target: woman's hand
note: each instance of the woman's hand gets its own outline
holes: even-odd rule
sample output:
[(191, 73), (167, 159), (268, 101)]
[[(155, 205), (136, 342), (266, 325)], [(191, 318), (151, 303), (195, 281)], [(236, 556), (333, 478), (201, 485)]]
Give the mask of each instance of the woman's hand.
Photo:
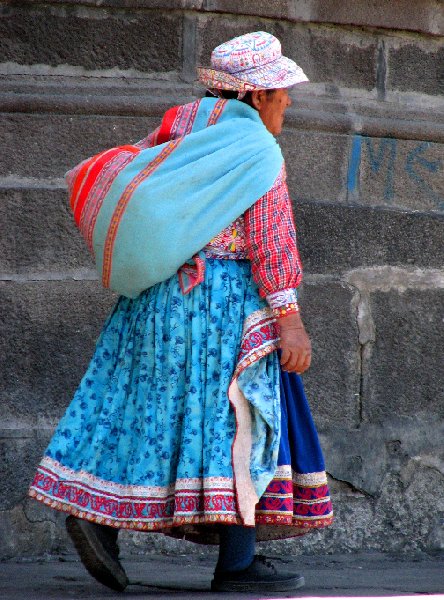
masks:
[(309, 368), (311, 361), (311, 345), (310, 340), (306, 332), (299, 313), (295, 313), (284, 317), (277, 318), (277, 322), (280, 332), (281, 363), (283, 370), (300, 374), (304, 372)]

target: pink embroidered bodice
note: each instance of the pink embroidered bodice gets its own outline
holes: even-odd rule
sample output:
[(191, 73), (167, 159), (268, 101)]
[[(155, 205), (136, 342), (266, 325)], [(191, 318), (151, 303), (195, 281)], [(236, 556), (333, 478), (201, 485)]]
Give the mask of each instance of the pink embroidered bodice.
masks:
[(246, 242), (244, 216), (240, 216), (236, 221), (222, 231), (203, 249), (207, 258), (245, 259), (249, 259)]

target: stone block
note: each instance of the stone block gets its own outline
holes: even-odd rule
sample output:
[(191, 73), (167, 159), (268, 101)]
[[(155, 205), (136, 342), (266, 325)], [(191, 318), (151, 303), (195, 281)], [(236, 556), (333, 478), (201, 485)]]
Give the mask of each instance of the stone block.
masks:
[(141, 12), (135, 11), (131, 13), (113, 10), (89, 9), (80, 6), (62, 7), (46, 7), (40, 7), (12, 6), (0, 19), (0, 48), (1, 62), (16, 63), (20, 65), (41, 65), (64, 68), (75, 66), (88, 71), (116, 69), (144, 72), (164, 72), (179, 71), (182, 63), (181, 51), (182, 43), (182, 15), (178, 13), (168, 13), (160, 11)]
[(39, 460), (46, 444), (49, 439), (44, 440), (32, 431), (16, 430), (0, 430), (0, 476), (2, 481), (2, 485), (0, 491), (0, 511), (10, 510), (20, 503), (26, 498), (29, 485), (34, 475), (35, 467)]
[(257, 16), (265, 18), (276, 18), (284, 20), (291, 18), (293, 11), (288, 0), (274, 0), (270, 2), (266, 0), (256, 0), (252, 2), (248, 0), (207, 0), (204, 4), (204, 10), (211, 12), (229, 13), (235, 15), (248, 15)]
[(0, 417), (3, 426), (46, 426), (59, 418), (67, 407), (94, 350), (94, 343), (102, 327), (105, 317), (114, 302), (114, 295), (101, 290), (98, 282), (77, 282), (67, 281), (41, 282), (27, 283), (0, 282), (0, 294), (2, 309), (0, 320), (0, 353), (6, 366), (3, 370)]
[[(383, 422), (374, 422), (362, 421), (357, 428), (344, 427), (340, 424), (328, 426), (323, 432), (321, 439), (325, 452), (327, 470), (334, 479), (349, 486), (348, 494), (365, 494), (375, 498), (384, 494), (384, 478), (388, 472), (397, 475), (401, 486), (407, 487), (417, 469), (434, 468), (444, 474), (444, 450), (442, 443), (444, 432), (444, 420), (436, 417), (433, 413), (428, 414), (421, 412), (413, 416), (402, 416), (395, 401), (387, 399), (386, 404), (392, 409)], [(366, 402), (365, 391), (361, 398)]]
[(50, 271), (57, 273), (82, 269), (94, 269), (94, 263), (83, 239), (74, 222), (66, 190), (25, 189), (17, 190), (0, 190), (0, 218), (5, 227), (5, 235), (0, 238), (0, 273), (5, 273), (12, 276), (25, 273), (44, 273)]
[(298, 63), (304, 70), (311, 82), (329, 84), (336, 87), (356, 88), (366, 90), (373, 90), (376, 85), (377, 42), (375, 36), (363, 30), (345, 30), (339, 27), (328, 27), (312, 24), (287, 23), (280, 21), (275, 21), (271, 32), (280, 39), (284, 53)]
[(444, 211), (444, 144), (421, 141), (398, 140), (394, 138), (374, 138), (355, 134), (351, 149), (347, 180), (350, 199), (365, 205), (406, 208), (412, 210), (430, 211), (437, 210)]
[(234, 37), (248, 33), (252, 31), (265, 30), (271, 32), (272, 22), (265, 23), (259, 18), (242, 16), (234, 17), (225, 15), (199, 15), (197, 21), (196, 55), (197, 65), (210, 66), (210, 59), (212, 50), (220, 44)]
[[(61, 514), (60, 514), (58, 527), (51, 519), (50, 513), (56, 513), (48, 508), (42, 506), (41, 515), (38, 520), (29, 520), (23, 509), (23, 505), (18, 505), (14, 509), (1, 512), (0, 522), (0, 556), (3, 560), (20, 558), (26, 556), (32, 558), (50, 554), (67, 553), (68, 547)], [(72, 552), (72, 545), (69, 545), (69, 551)], [(60, 541), (64, 539), (65, 543)]]
[(386, 439), (384, 430), (380, 427), (364, 427), (360, 425), (354, 428), (344, 427), (339, 423), (326, 429), (321, 438), (325, 454), (327, 470), (335, 483), (333, 487), (339, 488), (339, 496), (358, 498), (365, 496), (375, 497), (381, 493), (382, 480), (388, 469), (387, 454), (385, 444)]
[[(346, 178), (349, 148), (349, 137), (344, 135), (324, 134), (319, 132), (294, 130), (287, 126), (279, 137), (279, 141), (286, 161), (287, 177), (289, 187), (299, 200), (315, 200), (322, 199), (337, 202), (345, 202), (347, 197)], [(318, 160), (318, 155), (322, 155), (322, 160)]]
[(375, 540), (380, 547), (384, 547), (388, 553), (414, 553), (436, 551), (441, 550), (434, 540), (437, 532), (442, 529), (442, 518), (444, 514), (443, 496), (444, 488), (444, 475), (435, 470), (418, 468), (414, 472), (408, 485), (404, 486), (397, 475), (393, 473), (388, 473), (383, 480), (383, 492), (375, 505), (376, 513), (378, 520), (373, 527)]
[(371, 313), (375, 325), (376, 337), (367, 363), (364, 370), (363, 417), (369, 421), (382, 421), (390, 418), (395, 411), (398, 416), (435, 415), (437, 419), (444, 419), (444, 390), (443, 379), (444, 349), (442, 341), (442, 308), (444, 301), (444, 290), (414, 290), (410, 289), (403, 292), (395, 290), (384, 292), (374, 292), (370, 298)]
[[(179, 9), (226, 13), (237, 15), (255, 15), (265, 18), (318, 23), (328, 23), (394, 29), (419, 31), (435, 35), (444, 35), (444, 15), (435, 0), (419, 0), (413, 8), (410, 0), (397, 0), (396, 4), (387, 3), (386, 0), (373, 0), (371, 4), (363, 0), (356, 0), (351, 4), (336, 0), (325, 2), (318, 0), (305, 0), (299, 3), (292, 0), (257, 0), (253, 2), (249, 0), (100, 0), (100, 7), (147, 9)], [(52, 4), (76, 4), (78, 0), (52, 0)], [(81, 0), (84, 5), (97, 6), (97, 0)], [(27, 0), (29, 4), (39, 4), (42, 0)]]
[(345, 3), (340, 0), (332, 0), (328, 2), (324, 2), (317, 0), (310, 0), (301, 3), (295, 8), (296, 18), (318, 22), (327, 22), (391, 29), (421, 31), (438, 35), (444, 35), (444, 15), (434, 0), (425, 0), (417, 1), (413, 6), (410, 0), (397, 0), (396, 4), (387, 2), (383, 0), (374, 0), (370, 3), (363, 0), (356, 0), (352, 3)]
[(331, 204), (299, 202), (296, 189), (291, 188), (296, 221), (298, 229), (300, 250), (306, 273), (337, 273), (364, 266), (373, 266), (384, 265), (438, 268), (442, 267), (443, 261), (442, 231), (444, 215), (434, 214), (411, 213), (358, 206), (342, 206)]
[(392, 91), (400, 91), (404, 92), (413, 91), (425, 94), (440, 96), (444, 93), (444, 48), (441, 40), (436, 39), (422, 42), (407, 42), (400, 44), (393, 43), (388, 52), (388, 69), (387, 90)]
[(85, 159), (105, 149), (119, 145), (136, 142), (145, 137), (160, 123), (160, 118), (153, 117), (147, 118), (93, 116), (41, 114), (16, 114), (2, 115), (2, 127), (0, 135), (0, 141), (7, 152), (3, 152), (0, 158), (0, 170), (2, 176), (9, 175), (38, 178), (63, 177), (66, 171)]
[[(294, 2), (287, 0), (275, 0), (271, 3), (264, 0), (258, 0), (253, 3), (249, 0), (206, 0), (205, 9), (209, 11), (217, 11), (226, 13), (249, 14), (278, 19), (308, 22), (330, 23), (393, 29), (420, 31), (437, 35), (444, 35), (444, 16), (434, 0), (421, 0), (412, 7), (410, 0), (397, 0), (396, 6), (383, 0), (373, 0), (371, 4), (363, 0), (356, 0), (352, 3), (345, 3), (340, 0), (330, 0), (326, 2), (315, 0), (304, 0), (304, 2)], [(145, 4), (151, 0), (144, 0)]]
[(312, 340), (312, 365), (303, 377), (307, 394), (317, 425), (322, 429), (341, 423), (348, 427), (355, 427), (359, 422), (359, 347), (356, 317), (351, 303), (353, 294), (351, 289), (339, 283), (306, 283), (302, 286), (299, 296), (304, 322)]
[[(173, 9), (204, 10), (204, 5), (208, 4), (208, 0), (99, 0), (81, 0), (81, 5), (118, 8), (125, 9), (154, 9), (175, 10)], [(51, 4), (79, 4), (79, 0), (51, 0)], [(27, 4), (40, 4), (42, 0), (27, 0)]]

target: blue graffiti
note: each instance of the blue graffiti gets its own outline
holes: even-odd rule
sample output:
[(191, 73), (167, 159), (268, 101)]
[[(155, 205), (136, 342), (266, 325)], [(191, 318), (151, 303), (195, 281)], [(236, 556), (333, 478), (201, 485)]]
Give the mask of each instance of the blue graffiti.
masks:
[(406, 170), (410, 178), (430, 197), (435, 201), (440, 209), (444, 209), (444, 201), (432, 188), (418, 172), (416, 168), (418, 165), (430, 173), (437, 173), (442, 167), (442, 160), (430, 161), (423, 156), (424, 152), (430, 147), (431, 143), (429, 142), (422, 142), (408, 153), (406, 160)]
[(391, 202), (394, 197), (394, 174), (397, 150), (396, 140), (391, 138), (384, 138), (380, 139), (377, 151), (375, 148), (375, 143), (370, 137), (358, 135), (354, 135), (349, 165), (347, 183), (349, 192), (354, 192), (357, 188), (361, 161), (362, 149), (362, 141), (366, 144), (371, 171), (378, 174), (383, 165), (386, 164), (386, 169), (384, 191), (384, 197), (386, 201)]
[(394, 179), (394, 170), (396, 158), (396, 140), (389, 138), (382, 138), (379, 144), (377, 155), (374, 151), (373, 143), (371, 138), (364, 137), (368, 149), (370, 165), (373, 173), (378, 173), (382, 165), (383, 165), (386, 154), (386, 149), (388, 150), (387, 155), (387, 167), (384, 194), (385, 199), (389, 201), (393, 200), (394, 194), (394, 187), (393, 183)]
[[(392, 203), (395, 196), (394, 182), (395, 178), (395, 168), (397, 163), (400, 168), (397, 147), (397, 140), (392, 138), (384, 138), (376, 139), (356, 134), (353, 138), (349, 162), (347, 178), (347, 188), (350, 193), (359, 192), (359, 180), (363, 150), (363, 148), (367, 148), (367, 155), (371, 171), (376, 174), (381, 173), (384, 177), (384, 198), (387, 203)], [(439, 209), (444, 210), (444, 199), (432, 187), (424, 177), (428, 174), (436, 174), (442, 170), (444, 163), (440, 160), (429, 160), (424, 153), (432, 146), (431, 142), (419, 142), (407, 155), (403, 166), (411, 181), (430, 199), (437, 205)]]
[(353, 139), (348, 171), (347, 186), (349, 192), (354, 192), (358, 187), (358, 180), (360, 167), (361, 157), (361, 148), (362, 136), (356, 134)]

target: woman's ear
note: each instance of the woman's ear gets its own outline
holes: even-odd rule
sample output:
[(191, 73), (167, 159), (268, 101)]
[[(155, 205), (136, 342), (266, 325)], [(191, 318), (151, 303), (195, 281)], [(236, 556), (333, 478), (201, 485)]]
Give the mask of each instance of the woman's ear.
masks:
[(259, 111), (263, 106), (266, 96), (266, 90), (253, 90), (251, 96), (252, 104), (255, 109)]

